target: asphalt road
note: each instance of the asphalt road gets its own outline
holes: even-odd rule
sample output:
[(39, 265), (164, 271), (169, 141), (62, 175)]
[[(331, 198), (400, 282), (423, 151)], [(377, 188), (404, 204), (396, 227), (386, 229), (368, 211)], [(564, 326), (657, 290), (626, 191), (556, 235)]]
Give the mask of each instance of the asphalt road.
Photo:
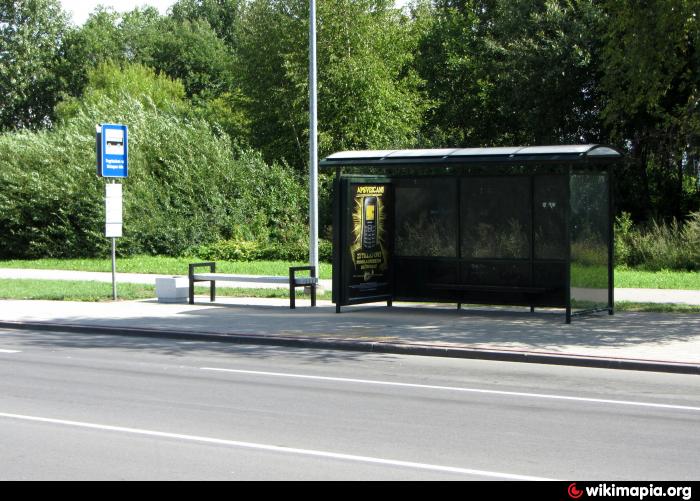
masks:
[(697, 480), (700, 461), (700, 377), (696, 376), (437, 358), (352, 353), (62, 333), (0, 330), (0, 479), (252, 479), (528, 479)]

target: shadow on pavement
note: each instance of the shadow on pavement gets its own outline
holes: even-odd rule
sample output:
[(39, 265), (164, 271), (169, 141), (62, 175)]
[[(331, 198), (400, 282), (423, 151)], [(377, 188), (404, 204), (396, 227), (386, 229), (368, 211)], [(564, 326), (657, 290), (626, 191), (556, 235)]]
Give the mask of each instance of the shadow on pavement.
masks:
[[(209, 353), (228, 354), (262, 360), (283, 356), (288, 359), (295, 359), (312, 363), (331, 363), (339, 361), (359, 361), (368, 356), (366, 352), (297, 348), (292, 349), (280, 346), (253, 344), (232, 344), (224, 342), (175, 340), (163, 338), (139, 336), (125, 336), (102, 334), (88, 334), (60, 331), (42, 331), (22, 330), (21, 342), (14, 341), (14, 347), (32, 346), (57, 350), (64, 349), (95, 349), (114, 348), (175, 357), (197, 355), (205, 356)], [(394, 360), (398, 356), (387, 354), (372, 354), (382, 360)], [(7, 329), (0, 329), (0, 338), (3, 332)]]
[(605, 313), (575, 318), (570, 325), (565, 324), (562, 310), (539, 310), (532, 314), (526, 309), (475, 307), (458, 311), (453, 305), (400, 305), (389, 308), (382, 305), (359, 306), (344, 308), (342, 314), (336, 314), (333, 306), (326, 303), (316, 308), (304, 306), (291, 310), (279, 301), (273, 305), (246, 305), (222, 303), (189, 305), (164, 305), (148, 301), (82, 306), (73, 303), (68, 307), (39, 316), (28, 313), (14, 317), (20, 321), (30, 321), (33, 317), (43, 322), (118, 328), (134, 328), (222, 334), (302, 337), (438, 345), (457, 345), (524, 350), (544, 350), (557, 351), (563, 348), (623, 348), (644, 345), (663, 345), (693, 340), (700, 347), (700, 315), (673, 313), (620, 313), (610, 316)]

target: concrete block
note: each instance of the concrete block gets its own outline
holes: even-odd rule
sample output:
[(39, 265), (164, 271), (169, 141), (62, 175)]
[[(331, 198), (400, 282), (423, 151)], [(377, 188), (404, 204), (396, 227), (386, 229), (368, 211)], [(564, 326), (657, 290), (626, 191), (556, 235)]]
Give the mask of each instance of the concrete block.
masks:
[(156, 278), (156, 294), (159, 302), (164, 303), (187, 303), (189, 290), (189, 281), (187, 277), (172, 276), (172, 277)]

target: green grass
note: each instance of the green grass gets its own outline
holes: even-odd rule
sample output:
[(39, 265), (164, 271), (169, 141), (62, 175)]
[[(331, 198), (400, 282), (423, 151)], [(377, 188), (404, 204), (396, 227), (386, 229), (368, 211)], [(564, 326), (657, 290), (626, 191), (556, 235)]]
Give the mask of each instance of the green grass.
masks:
[(615, 269), (615, 286), (619, 288), (648, 288), (671, 289), (694, 290), (700, 290), (700, 272), (661, 270), (663, 271), (646, 271), (631, 269)]
[[(182, 257), (178, 258), (157, 256), (136, 256), (130, 257), (117, 258), (117, 271), (121, 273), (136, 273), (178, 275), (188, 275), (188, 264), (203, 261), (199, 259)], [(45, 259), (0, 261), (0, 268), (52, 269), (61, 270), (107, 272), (111, 272), (111, 258), (103, 259)], [(293, 263), (282, 261), (227, 262), (217, 262), (217, 271), (223, 273), (255, 275), (288, 276), (290, 266), (303, 266), (309, 263)], [(331, 279), (332, 267), (329, 263), (320, 263), (320, 278)]]
[[(657, 272), (625, 268), (616, 268), (614, 275), (616, 288), (645, 288), (691, 290), (700, 290), (700, 272), (662, 270)], [(604, 267), (572, 265), (572, 286), (588, 288), (607, 288), (607, 269)]]
[[(92, 302), (112, 299), (112, 285), (108, 283), (76, 281), (27, 280), (23, 279), (1, 279), (0, 284), (0, 299), (64, 300), (69, 301), (83, 301)], [(118, 296), (122, 299), (143, 299), (155, 297), (155, 286), (132, 284), (118, 284)]]
[(601, 266), (584, 266), (572, 264), (571, 283), (572, 287), (591, 288), (607, 288), (608, 282), (607, 271), (607, 267)]
[(634, 302), (618, 301), (620, 302), (615, 302), (615, 312), (644, 312), (667, 313), (700, 313), (700, 305), (674, 304), (638, 303)]
[[(700, 272), (664, 271), (653, 272), (618, 267), (615, 271), (615, 286), (619, 288), (648, 288), (700, 290)], [(117, 259), (118, 273), (142, 273), (176, 275), (186, 275), (189, 263), (198, 262), (197, 258), (178, 258), (154, 256), (138, 256)], [(22, 260), (0, 261), (0, 268), (28, 268), (111, 272), (111, 259), (39, 259), (37, 260)], [(258, 261), (254, 262), (217, 262), (217, 270), (224, 273), (258, 275), (288, 276), (288, 267), (295, 265), (303, 265), (307, 263), (291, 263), (283, 261)], [(600, 274), (581, 269), (573, 274), (580, 287), (591, 286), (600, 282)], [(332, 273), (332, 266), (327, 263), (321, 263), (320, 278), (329, 279)]]
[[(90, 302), (111, 301), (112, 293), (111, 284), (107, 283), (79, 281), (60, 281), (16, 279), (0, 279), (0, 299), (31, 300), (57, 300)], [(664, 304), (615, 302), (615, 310), (621, 312), (651, 312), (674, 313), (700, 313), (700, 306), (696, 306), (680, 304)], [(257, 289), (217, 288), (218, 297), (240, 297), (277, 298), (288, 299), (288, 289)], [(118, 300), (134, 300), (155, 298), (155, 287), (150, 285), (128, 284), (118, 284)], [(199, 296), (206, 296), (210, 293), (208, 287), (197, 287), (195, 292)], [(328, 292), (319, 295), (317, 299), (330, 300), (332, 295)], [(308, 298), (298, 289), (297, 298)]]
[[(81, 281), (65, 281), (14, 279), (0, 279), (0, 299), (35, 300), (57, 300), (95, 302), (102, 301), (110, 301), (112, 297), (112, 285), (108, 283)], [(226, 297), (289, 298), (289, 289), (254, 289), (232, 288), (217, 288), (217, 296)], [(134, 300), (155, 298), (155, 287), (151, 285), (132, 284), (122, 283), (117, 286), (118, 299), (123, 300)], [(195, 294), (204, 296), (209, 294), (209, 287), (196, 287)], [(318, 294), (318, 299), (330, 299), (330, 293)], [(298, 298), (308, 297), (300, 289), (296, 292)]]

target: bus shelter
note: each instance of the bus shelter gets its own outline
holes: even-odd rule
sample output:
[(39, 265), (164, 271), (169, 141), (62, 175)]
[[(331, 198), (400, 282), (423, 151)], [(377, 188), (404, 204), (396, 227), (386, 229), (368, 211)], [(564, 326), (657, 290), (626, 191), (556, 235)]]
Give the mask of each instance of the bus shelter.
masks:
[(339, 313), (342, 306), (384, 301), (445, 302), (464, 304), (511, 305), (565, 309), (567, 324), (574, 315), (603, 311), (613, 314), (613, 224), (612, 165), (623, 157), (620, 151), (609, 146), (597, 145), (552, 146), (413, 150), (351, 151), (335, 153), (320, 161), (321, 170), (335, 170), (333, 217), (333, 300)]

